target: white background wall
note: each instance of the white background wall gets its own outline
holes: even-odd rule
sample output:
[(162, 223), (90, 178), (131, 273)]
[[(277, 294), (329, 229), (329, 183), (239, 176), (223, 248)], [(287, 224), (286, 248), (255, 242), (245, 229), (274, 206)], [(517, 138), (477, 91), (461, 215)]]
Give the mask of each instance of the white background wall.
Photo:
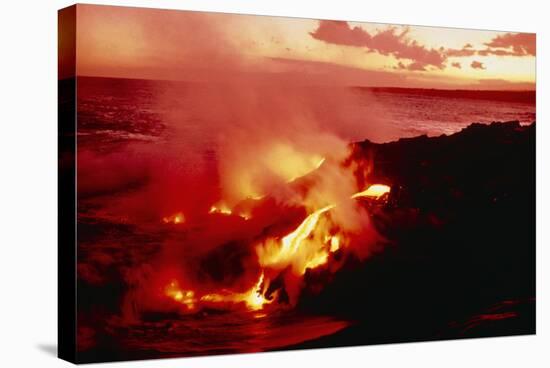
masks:
[[(0, 367), (55, 367), (69, 365), (55, 358), (56, 334), (56, 285), (57, 276), (56, 216), (57, 158), (56, 153), (57, 9), (72, 4), (67, 1), (50, 0), (42, 1), (7, 0), (2, 2), (0, 41), (0, 279)], [(488, 29), (537, 32), (537, 121), (537, 286), (537, 336), (493, 338), (431, 343), (415, 343), (278, 353), (252, 354), (202, 358), (162, 360), (116, 364), (130, 367), (284, 367), (411, 366), (434, 367), (493, 367), (550, 367), (550, 330), (548, 314), (549, 247), (548, 214), (549, 163), (548, 78), (550, 70), (550, 42), (549, 21), (543, 1), (483, 1), (479, 0), (431, 1), (410, 0), (364, 1), (339, 0), (330, 2), (289, 0), (249, 1), (245, 0), (147, 1), (100, 1), (106, 4), (273, 15)]]

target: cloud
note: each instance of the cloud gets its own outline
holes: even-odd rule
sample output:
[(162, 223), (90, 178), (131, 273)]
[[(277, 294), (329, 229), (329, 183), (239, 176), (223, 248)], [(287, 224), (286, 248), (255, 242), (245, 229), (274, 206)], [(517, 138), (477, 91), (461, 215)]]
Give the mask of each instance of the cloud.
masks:
[(519, 54), (513, 51), (506, 50), (500, 49), (494, 49), (489, 48), (485, 49), (476, 51), (478, 55), (483, 56), (495, 55), (498, 56), (526, 56), (526, 54)]
[[(484, 44), (490, 48), (507, 49), (499, 51), (508, 51), (506, 55), (523, 56), (529, 55), (530, 56), (536, 56), (536, 35), (531, 33), (505, 33), (507, 34), (500, 35), (494, 38), (489, 42)], [(494, 52), (496, 50), (490, 50)]]
[(462, 49), (447, 49), (446, 48), (445, 53), (447, 57), (466, 57), (475, 55), (477, 51), (473, 49), (472, 49), (470, 44), (466, 44)]
[(396, 69), (400, 70), (419, 71), (426, 71), (426, 65), (418, 62), (413, 62), (406, 65), (402, 62), (401, 61), (393, 68)]
[(310, 32), (310, 35), (314, 38), (328, 43), (351, 46), (364, 47), (368, 47), (372, 38), (370, 34), (360, 27), (355, 27), (351, 28), (347, 22), (343, 21), (335, 21), (321, 20), (318, 27), (314, 32)]
[[(433, 68), (442, 70), (446, 67), (448, 58), (470, 57), (475, 55), (484, 56), (494, 55), (499, 56), (535, 56), (535, 35), (524, 33), (508, 33), (494, 37), (491, 41), (484, 44), (487, 48), (481, 49), (474, 48), (471, 43), (467, 43), (460, 49), (429, 48), (408, 37), (409, 29), (400, 30), (396, 27), (391, 27), (371, 33), (359, 26), (352, 27), (346, 21), (336, 21), (321, 20), (316, 30), (309, 33), (313, 38), (329, 44), (366, 48), (370, 52), (374, 52), (384, 55), (391, 55), (400, 62), (393, 68), (398, 70), (423, 71)], [(473, 69), (485, 69), (483, 64), (477, 61), (470, 64)], [(460, 64), (451, 62), (451, 67), (461, 68)], [(409, 63), (403, 62), (408, 59)]]
[(515, 34), (507, 33), (496, 37), (489, 42), (483, 44), (488, 47), (481, 49), (474, 49), (471, 43), (465, 44), (462, 49), (446, 49), (444, 54), (448, 57), (467, 57), (476, 55), (483, 56), (488, 56), (492, 55), (499, 56), (535, 56), (536, 52), (535, 51), (536, 47), (535, 43), (536, 39), (534, 34), (519, 33)]
[(470, 65), (472, 69), (476, 69), (485, 70), (486, 68), (482, 62), (476, 61), (472, 61), (472, 63)]
[(309, 34), (315, 39), (325, 42), (325, 43), (366, 48), (372, 52), (376, 52), (383, 55), (391, 55), (400, 60), (410, 60), (411, 64), (408, 65), (407, 69), (412, 70), (426, 70), (427, 65), (440, 69), (445, 68), (446, 55), (442, 53), (443, 49), (428, 48), (414, 40), (407, 37), (409, 30), (407, 29), (400, 31), (395, 27), (390, 27), (372, 34), (360, 27), (351, 27), (347, 22), (341, 21), (331, 21), (321, 20), (316, 30)]

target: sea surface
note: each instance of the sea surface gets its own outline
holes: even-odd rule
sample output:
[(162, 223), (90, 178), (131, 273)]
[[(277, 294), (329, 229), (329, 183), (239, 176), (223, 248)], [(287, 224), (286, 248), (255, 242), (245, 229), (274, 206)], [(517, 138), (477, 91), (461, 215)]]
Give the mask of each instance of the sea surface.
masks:
[(376, 99), (385, 109), (389, 116), (389, 121), (396, 129), (396, 135), (389, 138), (393, 140), (403, 137), (411, 137), (420, 135), (437, 136), (443, 134), (449, 135), (457, 132), (473, 123), (482, 123), (501, 122), (517, 120), (523, 124), (530, 124), (536, 120), (536, 113), (535, 92), (528, 92), (506, 91), (501, 92), (489, 91), (455, 91), (411, 89), (374, 89), (372, 92)]
[[(185, 144), (208, 150), (216, 138), (216, 126), (189, 113), (195, 107), (190, 105), (197, 90), (223, 87), (177, 82), (86, 77), (79, 77), (78, 82), (78, 127), (79, 145), (93, 143), (96, 148), (105, 148), (111, 144), (139, 141), (157, 141), (167, 134), (166, 128), (177, 125), (178, 135), (185, 137)], [(364, 125), (365, 129), (343, 138), (352, 141), (367, 139), (380, 142), (421, 135), (436, 136), (455, 133), (473, 123), (486, 123), (517, 120), (524, 125), (536, 121), (536, 100), (534, 91), (460, 91), (392, 88), (350, 88), (355, 98), (352, 105), (345, 106), (341, 112), (359, 126)], [(377, 124), (369, 130), (372, 120)]]

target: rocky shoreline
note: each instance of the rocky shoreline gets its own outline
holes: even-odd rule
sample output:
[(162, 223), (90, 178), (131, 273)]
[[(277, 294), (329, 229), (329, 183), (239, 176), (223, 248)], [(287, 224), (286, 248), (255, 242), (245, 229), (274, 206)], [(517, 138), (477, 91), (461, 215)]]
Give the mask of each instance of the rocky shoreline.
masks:
[(306, 296), (300, 306), (303, 310), (339, 315), (357, 321), (356, 325), (334, 335), (291, 347), (298, 348), (431, 340), (445, 338), (462, 338), (535, 333), (535, 123), (525, 126), (514, 121), (501, 123), (473, 124), (454, 135), (434, 137), (421, 136), (380, 144), (364, 141), (355, 144), (352, 158), (355, 162), (374, 163), (369, 180), (386, 183), (392, 186), (392, 193), (387, 204), (372, 211), (372, 219), (389, 244), (382, 250), (362, 263), (345, 266), (319, 295)]

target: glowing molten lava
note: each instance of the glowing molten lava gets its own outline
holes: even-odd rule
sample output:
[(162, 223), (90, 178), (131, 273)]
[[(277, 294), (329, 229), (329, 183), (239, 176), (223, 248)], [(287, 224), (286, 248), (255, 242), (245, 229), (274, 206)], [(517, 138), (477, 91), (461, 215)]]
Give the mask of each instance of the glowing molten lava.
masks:
[(232, 210), (231, 209), (228, 205), (223, 202), (219, 202), (211, 207), (209, 211), (210, 214), (219, 213), (219, 214), (230, 215), (232, 214)]
[(334, 235), (335, 236), (330, 237), (330, 252), (334, 252), (338, 250), (340, 247), (340, 239), (338, 236)]
[(267, 283), (264, 284), (264, 273), (262, 272), (258, 280), (252, 288), (242, 293), (236, 293), (228, 292), (224, 294), (206, 294), (199, 299), (204, 302), (211, 302), (218, 303), (222, 302), (237, 303), (245, 303), (248, 309), (254, 311), (261, 310), (265, 304), (271, 303), (274, 299), (274, 297), (270, 300), (265, 297), (264, 295), (267, 288)]
[(180, 224), (185, 222), (185, 217), (182, 212), (179, 212), (175, 214), (170, 216), (164, 217), (162, 219), (164, 223), (167, 223)]
[[(291, 264), (293, 272), (299, 275), (303, 275), (308, 268), (312, 269), (324, 264), (328, 261), (329, 254), (337, 251), (341, 246), (341, 238), (337, 235), (327, 235), (328, 231), (326, 224), (320, 224), (320, 218), (326, 212), (337, 206), (333, 204), (324, 207), (308, 215), (298, 227), (294, 231), (282, 238), (279, 243), (270, 238), (266, 243), (258, 246), (256, 250), (261, 267), (268, 267), (278, 269), (284, 269)], [(374, 184), (364, 191), (353, 194), (350, 198), (353, 199), (361, 197), (365, 197), (378, 199), (390, 191), (390, 187), (382, 184)]]
[(365, 190), (361, 192), (356, 193), (350, 198), (368, 197), (378, 199), (380, 198), (387, 193), (389, 193), (391, 189), (390, 186), (382, 184), (374, 184), (370, 186)]
[[(348, 234), (343, 232), (330, 216), (324, 215), (337, 206), (343, 204), (344, 201), (327, 205), (311, 213), (291, 232), (282, 238), (270, 237), (255, 247), (259, 266), (262, 271), (254, 285), (244, 292), (235, 292), (228, 290), (196, 296), (194, 291), (181, 289), (177, 281), (172, 281), (165, 289), (165, 294), (175, 301), (182, 304), (189, 310), (194, 309), (198, 304), (205, 305), (219, 304), (223, 305), (232, 304), (244, 304), (249, 311), (260, 311), (277, 298), (279, 290), (274, 291), (270, 295), (266, 295), (270, 282), (265, 276), (265, 272), (269, 271), (268, 275), (290, 269), (294, 275), (301, 276), (305, 274), (307, 270), (316, 268), (329, 262), (330, 255), (347, 246), (349, 242)], [(375, 184), (362, 191), (351, 195), (349, 199), (364, 198), (379, 200), (389, 193), (391, 188), (387, 185), (381, 184)], [(210, 208), (209, 213), (214, 214), (233, 215), (234, 211), (222, 201)], [(183, 215), (180, 213), (164, 219), (165, 222), (176, 223), (183, 221)], [(250, 214), (234, 213), (248, 220)], [(317, 165), (322, 165), (323, 159)]]
[(177, 302), (182, 304), (190, 310), (194, 309), (196, 303), (195, 294), (192, 290), (184, 290), (180, 288), (178, 281), (174, 280), (169, 283), (169, 284), (165, 289), (165, 295), (171, 298)]
[(271, 303), (274, 299), (269, 300), (265, 298), (264, 294), (268, 284), (264, 285), (264, 273), (262, 272), (257, 282), (253, 287), (243, 294), (242, 293), (242, 298), (244, 302), (245, 302), (249, 309), (254, 310), (258, 310), (262, 309), (265, 304)]
[(290, 265), (296, 274), (303, 275), (308, 268), (314, 268), (327, 262), (328, 257), (328, 253), (325, 245), (318, 242), (317, 239), (309, 239), (316, 227), (322, 214), (332, 209), (335, 205), (329, 205), (312, 213), (292, 232), (281, 239), (280, 243), (269, 241), (263, 246), (257, 247), (257, 252), (260, 265), (264, 267), (269, 267), (277, 269), (282, 269)]
[(233, 215), (239, 216), (240, 217), (246, 220), (248, 220), (251, 218), (251, 214), (249, 210), (243, 209), (242, 209), (236, 213), (235, 212), (235, 211), (228, 206), (225, 202), (220, 202), (210, 207), (209, 214), (219, 214), (228, 216)]

